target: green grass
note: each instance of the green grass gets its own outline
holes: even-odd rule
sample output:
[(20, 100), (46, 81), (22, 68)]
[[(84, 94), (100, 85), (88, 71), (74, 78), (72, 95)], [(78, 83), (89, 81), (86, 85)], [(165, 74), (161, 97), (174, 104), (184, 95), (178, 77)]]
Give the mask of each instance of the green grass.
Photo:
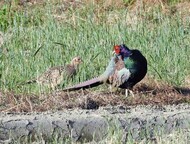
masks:
[(26, 9), (12, 16), (10, 24), (5, 31), (5, 41), (2, 49), (7, 49), (7, 52), (1, 54), (1, 65), (2, 73), (0, 86), (2, 90), (13, 90), (19, 92), (35, 92), (33, 93), (39, 92), (39, 87), (35, 85), (25, 85), (18, 88), (17, 85), (22, 82), (32, 79), (50, 67), (67, 63), (75, 56), (78, 55), (82, 57), (84, 61), (77, 76), (73, 82), (64, 84), (66, 85), (89, 79), (102, 73), (109, 61), (114, 44), (120, 44), (124, 43), (131, 48), (136, 48), (142, 51), (148, 61), (148, 74), (156, 78), (166, 82), (172, 85), (182, 86), (186, 75), (190, 74), (189, 60), (190, 58), (190, 27), (189, 29), (190, 21), (183, 22), (179, 15), (177, 16), (170, 16), (164, 15), (158, 10), (148, 13), (139, 10), (137, 16), (141, 17), (144, 19), (137, 21), (137, 24), (129, 24), (126, 14), (127, 15), (129, 11), (125, 9), (114, 9), (109, 11), (105, 11), (101, 13), (97, 12), (98, 6), (82, 6), (77, 9), (70, 9), (64, 12), (66, 18), (63, 17), (63, 21), (59, 21), (54, 17), (56, 8), (47, 3), (43, 8), (36, 7), (32, 9), (26, 7)]

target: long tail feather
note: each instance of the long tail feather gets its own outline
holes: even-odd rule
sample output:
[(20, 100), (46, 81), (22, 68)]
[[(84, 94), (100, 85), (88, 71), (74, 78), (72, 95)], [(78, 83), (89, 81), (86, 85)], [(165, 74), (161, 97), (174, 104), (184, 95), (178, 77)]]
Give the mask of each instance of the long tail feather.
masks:
[(79, 84), (77, 84), (73, 86), (63, 89), (63, 91), (72, 91), (82, 89), (86, 89), (98, 86), (99, 85), (103, 84), (103, 82), (98, 79), (100, 78), (93, 78), (93, 79), (85, 81)]

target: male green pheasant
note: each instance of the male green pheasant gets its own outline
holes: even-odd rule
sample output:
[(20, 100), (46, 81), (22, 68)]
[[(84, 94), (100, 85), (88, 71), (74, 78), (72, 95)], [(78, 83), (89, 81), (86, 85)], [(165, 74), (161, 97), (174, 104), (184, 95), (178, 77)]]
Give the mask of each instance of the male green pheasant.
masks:
[(142, 80), (145, 76), (147, 72), (147, 61), (146, 59), (139, 50), (135, 49), (134, 50), (130, 50), (128, 47), (123, 44), (118, 46), (118, 45), (114, 47), (116, 54), (121, 56), (121, 58), (124, 62), (125, 66), (125, 68), (129, 69), (129, 70), (131, 74), (128, 80), (118, 87), (123, 88), (131, 88), (136, 84)]
[(25, 82), (27, 83), (24, 84), (37, 83), (41, 85), (46, 85), (52, 89), (54, 89), (59, 85), (60, 85), (63, 80), (66, 79), (73, 77), (75, 75), (76, 75), (79, 64), (81, 64), (82, 60), (81, 58), (77, 56), (78, 57), (73, 58), (70, 64), (68, 64), (65, 66), (57, 66), (49, 68), (48, 70), (35, 79)]
[(112, 85), (113, 86), (118, 87), (124, 89), (130, 89), (137, 83), (143, 79), (147, 72), (147, 61), (146, 59), (139, 50), (133, 49), (135, 50), (131, 50), (123, 44), (124, 45), (118, 45), (114, 46), (114, 50), (115, 54), (111, 59), (104, 73), (98, 77), (92, 79), (75, 85), (74, 86), (63, 89), (65, 91), (69, 91), (81, 89), (84, 89), (97, 86), (106, 82)]

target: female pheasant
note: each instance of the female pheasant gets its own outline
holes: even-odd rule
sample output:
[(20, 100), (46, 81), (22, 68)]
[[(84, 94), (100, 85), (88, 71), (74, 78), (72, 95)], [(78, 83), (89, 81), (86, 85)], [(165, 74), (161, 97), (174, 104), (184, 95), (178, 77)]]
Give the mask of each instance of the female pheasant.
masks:
[(70, 64), (68, 64), (65, 66), (57, 66), (50, 68), (38, 77), (35, 79), (31, 80), (25, 83), (28, 84), (33, 83), (37, 83), (41, 85), (46, 85), (52, 89), (55, 89), (56, 87), (57, 86), (64, 80), (74, 76), (76, 74), (78, 67), (79, 63), (80, 65), (82, 61), (80, 57), (76, 56), (78, 57), (73, 58)]
[(81, 88), (84, 89), (92, 87), (97, 86), (106, 82), (112, 85), (113, 86), (118, 87), (124, 89), (130, 89), (137, 83), (143, 79), (147, 72), (147, 61), (146, 59), (139, 50), (133, 49), (135, 50), (131, 50), (123, 44), (122, 45), (118, 45), (114, 46), (114, 51), (115, 55), (111, 59), (104, 73), (98, 77), (81, 83), (68, 88), (65, 88), (64, 91), (69, 91), (81, 89)]

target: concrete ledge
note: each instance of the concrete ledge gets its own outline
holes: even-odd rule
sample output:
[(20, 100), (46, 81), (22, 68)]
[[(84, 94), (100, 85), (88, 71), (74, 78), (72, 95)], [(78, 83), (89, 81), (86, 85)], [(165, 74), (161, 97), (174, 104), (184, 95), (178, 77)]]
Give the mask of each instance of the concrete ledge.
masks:
[(57, 112), (35, 113), (0, 113), (0, 142), (12, 141), (16, 139), (21, 139), (28, 137), (30, 137), (32, 141), (35, 141), (35, 135), (42, 136), (44, 140), (51, 138), (56, 135), (60, 139), (71, 138), (71, 140), (75, 142), (80, 141), (100, 141), (104, 139), (108, 134), (112, 130), (121, 130), (121, 134), (123, 139), (120, 141), (126, 142), (129, 135), (136, 140), (140, 140), (143, 132), (145, 136), (150, 138), (154, 136), (155, 129), (158, 132), (170, 133), (172, 130), (179, 129), (185, 129), (189, 128), (190, 114), (190, 105), (186, 104), (181, 104), (179, 105), (158, 107), (160, 106), (148, 106), (126, 107), (121, 106), (113, 107), (103, 107), (96, 110), (84, 110), (78, 109), (61, 111)]

